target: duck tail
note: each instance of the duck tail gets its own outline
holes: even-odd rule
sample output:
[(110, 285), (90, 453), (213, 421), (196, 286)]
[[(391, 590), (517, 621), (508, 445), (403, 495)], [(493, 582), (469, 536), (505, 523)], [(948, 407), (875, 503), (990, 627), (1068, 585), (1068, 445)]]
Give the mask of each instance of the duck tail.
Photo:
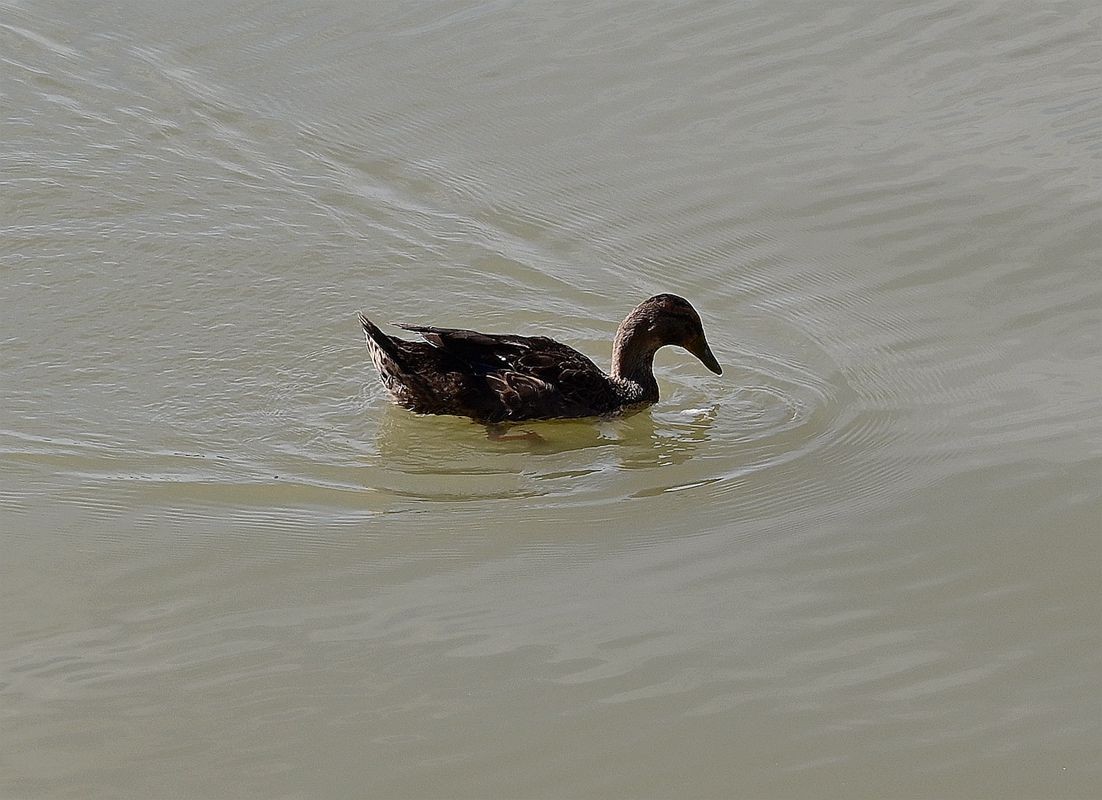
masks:
[(376, 348), (397, 364), (401, 364), (401, 357), (390, 336), (384, 333), (361, 312), (358, 312), (357, 317), (364, 331), (369, 346), (372, 350)]

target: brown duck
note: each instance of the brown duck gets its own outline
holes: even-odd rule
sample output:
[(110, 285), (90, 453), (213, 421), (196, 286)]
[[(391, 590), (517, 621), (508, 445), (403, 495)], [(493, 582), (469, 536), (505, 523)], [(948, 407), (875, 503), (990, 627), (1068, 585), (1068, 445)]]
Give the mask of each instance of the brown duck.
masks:
[(410, 325), (397, 326), (420, 334), (426, 342), (410, 341), (386, 335), (363, 314), (358, 314), (372, 359), (386, 388), (398, 404), (419, 413), (465, 416), (489, 425), (525, 420), (588, 417), (636, 411), (659, 400), (659, 389), (653, 373), (654, 352), (666, 345), (678, 345), (694, 355), (711, 371), (721, 375), (722, 369), (708, 346), (698, 312), (684, 298), (662, 293), (641, 303), (621, 322), (614, 340), (611, 373), (606, 375), (596, 364), (577, 350), (546, 337), (486, 334), (467, 330)]

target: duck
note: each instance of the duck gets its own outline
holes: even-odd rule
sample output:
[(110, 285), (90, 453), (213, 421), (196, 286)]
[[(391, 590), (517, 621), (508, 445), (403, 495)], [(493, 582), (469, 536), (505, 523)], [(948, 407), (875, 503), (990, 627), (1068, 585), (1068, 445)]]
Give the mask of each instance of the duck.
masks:
[(614, 339), (610, 373), (606, 373), (580, 351), (548, 337), (482, 333), (478, 331), (396, 323), (399, 328), (418, 334), (425, 341), (411, 341), (385, 333), (361, 312), (358, 316), (372, 361), (387, 391), (398, 405), (419, 414), (464, 416), (491, 427), (522, 421), (614, 416), (636, 412), (659, 401), (659, 388), (653, 372), (654, 354), (662, 347), (673, 344), (691, 353), (711, 372), (721, 376), (722, 370), (707, 341), (699, 314), (687, 300), (674, 294), (658, 294), (637, 305), (620, 323)]

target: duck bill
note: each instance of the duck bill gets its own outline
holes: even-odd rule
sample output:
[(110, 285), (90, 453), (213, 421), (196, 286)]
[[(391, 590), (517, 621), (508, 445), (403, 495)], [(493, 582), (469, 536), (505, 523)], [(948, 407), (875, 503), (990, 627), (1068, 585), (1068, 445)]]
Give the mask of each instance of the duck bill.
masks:
[(705, 339), (702, 336), (698, 341), (694, 342), (692, 346), (686, 348), (702, 362), (704, 366), (717, 375), (722, 375), (722, 368), (715, 357)]

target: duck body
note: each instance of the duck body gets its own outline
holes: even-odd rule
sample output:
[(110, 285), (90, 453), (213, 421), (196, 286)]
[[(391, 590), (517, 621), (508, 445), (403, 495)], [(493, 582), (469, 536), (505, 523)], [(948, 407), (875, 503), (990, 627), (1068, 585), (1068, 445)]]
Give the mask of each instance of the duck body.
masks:
[(654, 351), (666, 344), (678, 344), (693, 353), (713, 372), (722, 373), (706, 342), (698, 314), (686, 300), (672, 295), (658, 295), (637, 306), (621, 324), (615, 341), (611, 374), (604, 373), (593, 361), (575, 349), (547, 337), (481, 333), (469, 330), (413, 325), (397, 326), (421, 335), (425, 342), (411, 341), (385, 334), (364, 315), (359, 315), (371, 357), (385, 387), (399, 405), (419, 413), (465, 416), (489, 425), (516, 421), (601, 416), (633, 412), (658, 401), (659, 393), (652, 367)]

